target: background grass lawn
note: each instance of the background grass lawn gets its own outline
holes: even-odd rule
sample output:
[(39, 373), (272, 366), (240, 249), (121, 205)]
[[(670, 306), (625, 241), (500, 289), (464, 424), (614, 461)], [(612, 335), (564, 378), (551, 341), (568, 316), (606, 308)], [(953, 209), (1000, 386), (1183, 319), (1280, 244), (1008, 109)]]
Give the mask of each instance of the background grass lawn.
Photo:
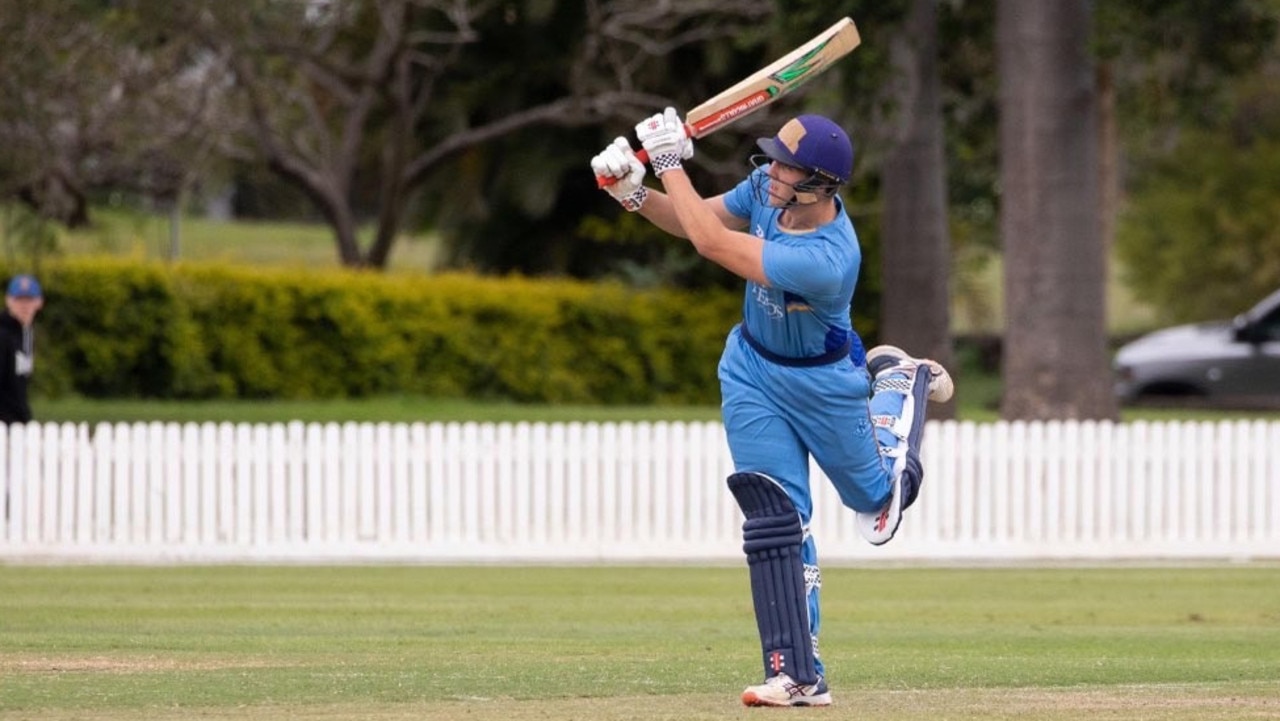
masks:
[[(194, 718), (453, 719), (519, 721), (526, 719), (755, 719), (762, 711), (740, 708), (737, 693), (761, 674), (745, 567), (131, 567), (0, 567), (0, 719), (109, 719)], [(824, 569), (823, 651), (837, 705), (820, 713), (828, 719), (1233, 719), (1280, 718), (1280, 565), (1256, 564), (1225, 567), (998, 568), (894, 567)]]
[[(59, 230), (58, 249), (65, 255), (103, 255), (202, 262), (210, 261), (294, 267), (340, 267), (337, 245), (331, 230), (323, 224), (298, 222), (241, 220), (221, 221), (198, 216), (184, 216), (178, 227), (178, 247), (174, 249), (171, 223), (169, 216), (142, 213), (116, 208), (94, 208), (92, 226), (74, 230)], [(433, 234), (401, 236), (393, 249), (388, 265), (390, 272), (430, 272), (438, 266), (441, 245)], [(360, 242), (367, 245), (373, 236), (373, 227), (360, 229)]]

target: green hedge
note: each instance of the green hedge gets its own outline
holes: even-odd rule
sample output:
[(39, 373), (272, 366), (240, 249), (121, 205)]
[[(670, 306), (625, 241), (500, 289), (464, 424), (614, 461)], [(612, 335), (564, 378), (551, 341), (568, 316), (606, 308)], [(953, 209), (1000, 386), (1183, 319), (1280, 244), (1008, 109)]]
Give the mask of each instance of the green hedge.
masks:
[(47, 300), (38, 322), (37, 387), (48, 396), (71, 392), (93, 397), (294, 399), (410, 394), (539, 402), (629, 404), (718, 402), (716, 367), (726, 331), (740, 316), (741, 296), (734, 292), (637, 291), (619, 285), (458, 275), (408, 276), (345, 271), (260, 269), (226, 265), (173, 265), (100, 258), (47, 262), (38, 270)]

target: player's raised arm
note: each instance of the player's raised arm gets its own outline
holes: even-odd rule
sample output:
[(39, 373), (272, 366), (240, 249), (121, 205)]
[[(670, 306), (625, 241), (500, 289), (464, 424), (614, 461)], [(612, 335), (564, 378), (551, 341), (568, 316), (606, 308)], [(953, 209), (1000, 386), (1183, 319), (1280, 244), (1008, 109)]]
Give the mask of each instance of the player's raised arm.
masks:
[(763, 266), (763, 241), (757, 237), (734, 229), (745, 227), (745, 220), (729, 214), (722, 196), (709, 203), (697, 193), (683, 170), (682, 161), (693, 156), (693, 142), (674, 108), (669, 108), (637, 125), (636, 132), (646, 150), (655, 173), (662, 181), (667, 191), (667, 205), (676, 222), (701, 255), (743, 278), (768, 286)]
[[(681, 224), (668, 197), (662, 192), (644, 187), (646, 168), (625, 137), (619, 137), (592, 159), (591, 165), (596, 177), (604, 181), (599, 185), (628, 211), (637, 212), (666, 232), (680, 238), (689, 238), (688, 234)], [(746, 221), (730, 213), (726, 208), (721, 195), (703, 201), (725, 227), (735, 229), (746, 227)]]

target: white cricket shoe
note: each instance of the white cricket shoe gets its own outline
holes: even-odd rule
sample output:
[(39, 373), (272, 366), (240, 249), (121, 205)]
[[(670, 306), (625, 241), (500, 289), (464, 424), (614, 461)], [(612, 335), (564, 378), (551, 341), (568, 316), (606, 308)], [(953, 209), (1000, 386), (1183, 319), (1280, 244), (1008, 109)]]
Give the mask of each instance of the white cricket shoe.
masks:
[(909, 364), (914, 368), (925, 367), (930, 374), (929, 391), (928, 400), (940, 403), (949, 401), (954, 393), (954, 383), (947, 370), (937, 361), (930, 359), (916, 359), (898, 347), (887, 345), (879, 345), (867, 352), (866, 360), (869, 371), (879, 365), (872, 373), (873, 377), (900, 365)]
[(872, 544), (878, 546), (883, 545), (893, 538), (901, 522), (902, 518), (901, 474), (894, 474), (891, 483), (891, 495), (882, 508), (876, 512), (868, 513), (856, 512), (856, 525), (863, 538)]
[(761, 684), (747, 687), (742, 694), (742, 703), (747, 706), (767, 706), (776, 707), (799, 706), (828, 706), (833, 702), (824, 678), (820, 676), (815, 684), (810, 685), (798, 684), (785, 673), (779, 673)]

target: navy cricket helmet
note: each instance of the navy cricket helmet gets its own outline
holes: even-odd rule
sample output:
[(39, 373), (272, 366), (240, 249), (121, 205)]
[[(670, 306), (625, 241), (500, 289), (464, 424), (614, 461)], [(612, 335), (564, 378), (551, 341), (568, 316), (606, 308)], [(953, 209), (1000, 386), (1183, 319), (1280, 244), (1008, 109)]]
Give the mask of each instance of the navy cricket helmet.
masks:
[(772, 160), (810, 172), (814, 176), (813, 181), (821, 185), (839, 185), (847, 182), (851, 176), (854, 157), (854, 149), (849, 137), (839, 125), (824, 116), (805, 114), (786, 122), (773, 138), (758, 138), (757, 145)]

